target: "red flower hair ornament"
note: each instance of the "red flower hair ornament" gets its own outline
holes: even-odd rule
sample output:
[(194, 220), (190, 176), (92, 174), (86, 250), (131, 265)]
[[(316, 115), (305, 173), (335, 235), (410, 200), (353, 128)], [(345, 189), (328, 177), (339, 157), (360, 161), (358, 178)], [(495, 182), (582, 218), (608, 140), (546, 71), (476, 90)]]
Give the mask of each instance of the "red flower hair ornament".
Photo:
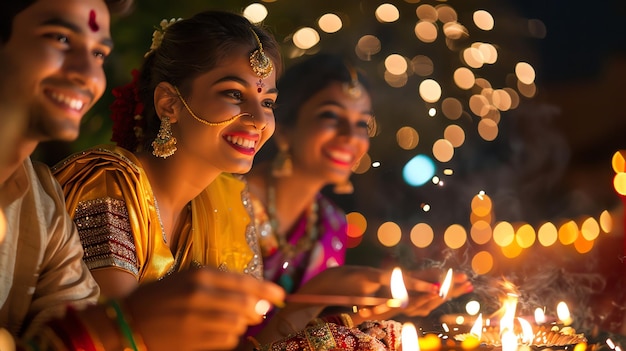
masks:
[(146, 124), (145, 118), (142, 115), (144, 107), (139, 98), (138, 91), (139, 70), (133, 69), (131, 73), (134, 79), (128, 84), (111, 89), (115, 99), (110, 108), (112, 112), (111, 117), (113, 124), (111, 141), (116, 142), (117, 145), (131, 151), (140, 151), (143, 143), (143, 134)]

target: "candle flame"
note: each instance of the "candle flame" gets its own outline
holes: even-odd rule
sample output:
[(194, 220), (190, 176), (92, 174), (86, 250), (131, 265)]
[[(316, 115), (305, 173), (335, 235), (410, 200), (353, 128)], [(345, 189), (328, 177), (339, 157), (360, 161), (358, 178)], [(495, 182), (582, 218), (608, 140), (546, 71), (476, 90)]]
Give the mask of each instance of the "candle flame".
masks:
[(400, 268), (397, 267), (392, 270), (390, 286), (391, 286), (391, 294), (393, 299), (388, 301), (388, 307), (405, 307), (408, 303), (408, 293), (404, 283), (402, 272)]
[(408, 322), (403, 324), (401, 331), (401, 342), (403, 350), (413, 350), (420, 351), (416, 328), (413, 323)]
[(534, 313), (535, 321), (537, 325), (540, 325), (546, 322), (546, 319), (544, 311), (542, 308), (537, 308)]
[(482, 313), (480, 313), (477, 318), (474, 324), (470, 330), (470, 334), (475, 336), (480, 340), (482, 333), (483, 322)]
[(517, 351), (518, 345), (517, 337), (514, 333), (513, 330), (507, 329), (503, 331), (501, 335), (502, 351)]
[(559, 319), (563, 324), (567, 325), (571, 324), (572, 321), (570, 313), (567, 304), (562, 301), (558, 303), (557, 308), (557, 315)]
[(500, 320), (500, 329), (501, 333), (506, 329), (513, 331), (514, 329), (514, 323), (516, 311), (518, 300), (518, 296), (512, 293), (508, 293), (506, 299), (504, 300), (502, 310), (503, 310), (503, 314)]
[(532, 344), (534, 336), (534, 335), (533, 329), (530, 323), (526, 320), (518, 317), (518, 321), (520, 324), (522, 331), (522, 335), (521, 333), (520, 337), (522, 344), (528, 345)]
[(451, 286), (452, 281), (453, 271), (451, 267), (450, 269), (448, 269), (447, 273), (440, 288), (439, 295), (441, 298), (445, 299)]

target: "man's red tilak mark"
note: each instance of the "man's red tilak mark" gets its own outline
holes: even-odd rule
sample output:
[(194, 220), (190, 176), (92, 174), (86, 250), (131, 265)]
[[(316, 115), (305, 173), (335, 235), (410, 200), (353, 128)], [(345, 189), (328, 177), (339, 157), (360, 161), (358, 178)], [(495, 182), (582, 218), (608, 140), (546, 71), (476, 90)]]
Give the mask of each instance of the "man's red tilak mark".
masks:
[(94, 10), (91, 10), (89, 16), (89, 20), (88, 24), (90, 28), (93, 32), (97, 32), (99, 30), (99, 26), (96, 21), (96, 14)]

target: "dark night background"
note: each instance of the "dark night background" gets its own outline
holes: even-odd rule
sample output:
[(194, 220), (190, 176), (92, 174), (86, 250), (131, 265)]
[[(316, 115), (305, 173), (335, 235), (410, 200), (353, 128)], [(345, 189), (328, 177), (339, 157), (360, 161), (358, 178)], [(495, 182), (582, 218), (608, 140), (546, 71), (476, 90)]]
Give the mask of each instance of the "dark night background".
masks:
[[(584, 1), (580, 0), (464, 0), (407, 2), (400, 0), (389, 0), (400, 9), (400, 21), (392, 24), (378, 24), (372, 11), (384, 1), (277, 0), (263, 3), (270, 11), (265, 23), (280, 42), (285, 43), (285, 64), (292, 62), (288, 36), (301, 25), (315, 27), (316, 19), (326, 12), (342, 13), (349, 19), (338, 34), (321, 34), (321, 42), (310, 51), (332, 51), (346, 55), (367, 71), (376, 88), (375, 111), (382, 127), (380, 135), (372, 139), (370, 154), (373, 160), (381, 161), (381, 167), (353, 177), (356, 194), (335, 198), (348, 211), (361, 211), (368, 219), (368, 229), (361, 244), (349, 252), (349, 260), (355, 263), (379, 265), (400, 261), (407, 265), (416, 263), (414, 256), (441, 258), (440, 246), (415, 252), (407, 244), (385, 249), (377, 243), (375, 230), (384, 221), (395, 221), (406, 231), (417, 222), (429, 223), (438, 235), (451, 223), (469, 224), (469, 203), (478, 190), (484, 190), (493, 198), (495, 215), (498, 220), (526, 222), (534, 226), (544, 221), (585, 216), (597, 217), (602, 210), (609, 210), (621, 216), (621, 203), (612, 186), (611, 158), (617, 150), (626, 149), (626, 127), (624, 83), (626, 79), (626, 2), (619, 0)], [(470, 40), (494, 43), (499, 49), (499, 64), (480, 70), (496, 86), (503, 86), (516, 61), (528, 61), (536, 70), (537, 95), (531, 99), (523, 98), (519, 108), (503, 113), (498, 138), (490, 143), (480, 139), (475, 132), (477, 117), (456, 121), (466, 132), (466, 143), (456, 150), (453, 160), (446, 165), (456, 171), (441, 188), (429, 183), (416, 189), (403, 183), (400, 172), (404, 163), (417, 153), (429, 153), (433, 141), (441, 137), (441, 130), (451, 121), (425, 117), (426, 106), (416, 93), (419, 77), (410, 77), (406, 88), (389, 88), (380, 77), (380, 61), (393, 52), (410, 57), (418, 54), (429, 55), (436, 66), (432, 77), (440, 82), (445, 94), (463, 95), (449, 83), (452, 70), (459, 66), (458, 54), (446, 49), (440, 41), (427, 45), (416, 40), (412, 29), (416, 21), (415, 8), (423, 4), (447, 4), (457, 11), (460, 22), (470, 29)], [(51, 143), (41, 145), (35, 157), (52, 164), (71, 153), (110, 140), (108, 106), (111, 102), (110, 88), (129, 82), (131, 69), (137, 67), (149, 45), (153, 27), (163, 18), (186, 17), (204, 9), (221, 9), (239, 11), (252, 2), (238, 0), (204, 1), (197, 0), (167, 1), (136, 0), (135, 10), (129, 16), (116, 18), (112, 28), (116, 47), (106, 67), (109, 78), (107, 94), (85, 119), (80, 139), (70, 144)], [(600, 239), (591, 254), (557, 257), (543, 248), (526, 256), (526, 262), (540, 263), (549, 267), (603, 275), (609, 283), (604, 290), (596, 292), (598, 301), (606, 301), (602, 311), (626, 304), (623, 291), (626, 268), (622, 257), (622, 218), (615, 221), (616, 234)], [(375, 34), (381, 39), (383, 48), (370, 62), (358, 61), (354, 53), (354, 44), (363, 34)], [(398, 148), (394, 131), (408, 123), (420, 132), (420, 143), (416, 149), (408, 151)], [(496, 20), (492, 32), (481, 32), (472, 27), (471, 14), (478, 9), (488, 10)], [(605, 311), (597, 313), (605, 328), (620, 331), (623, 309), (617, 309), (617, 316)], [(539, 38), (528, 34), (528, 20), (538, 20), (545, 25), (545, 37)], [(429, 203), (433, 209), (426, 214), (419, 209), (422, 203)], [(457, 257), (458, 266), (467, 263)]]

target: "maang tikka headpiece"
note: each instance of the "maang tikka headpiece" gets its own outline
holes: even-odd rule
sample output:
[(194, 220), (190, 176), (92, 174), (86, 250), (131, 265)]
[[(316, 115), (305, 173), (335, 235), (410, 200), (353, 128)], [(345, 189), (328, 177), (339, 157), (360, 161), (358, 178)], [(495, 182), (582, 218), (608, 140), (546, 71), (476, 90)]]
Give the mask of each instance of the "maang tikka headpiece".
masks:
[(272, 73), (273, 69), (273, 65), (269, 57), (265, 53), (262, 46), (260, 39), (254, 29), (250, 28), (258, 44), (258, 48), (251, 53), (249, 58), (250, 64), (254, 73), (260, 78), (257, 84), (258, 90), (259, 94), (264, 86), (262, 80), (268, 77)]
[(361, 84), (358, 79), (358, 75), (356, 70), (351, 64), (346, 64), (346, 67), (349, 72), (351, 80), (350, 82), (344, 83), (343, 88), (345, 92), (353, 98), (357, 98), (361, 96), (362, 90)]

